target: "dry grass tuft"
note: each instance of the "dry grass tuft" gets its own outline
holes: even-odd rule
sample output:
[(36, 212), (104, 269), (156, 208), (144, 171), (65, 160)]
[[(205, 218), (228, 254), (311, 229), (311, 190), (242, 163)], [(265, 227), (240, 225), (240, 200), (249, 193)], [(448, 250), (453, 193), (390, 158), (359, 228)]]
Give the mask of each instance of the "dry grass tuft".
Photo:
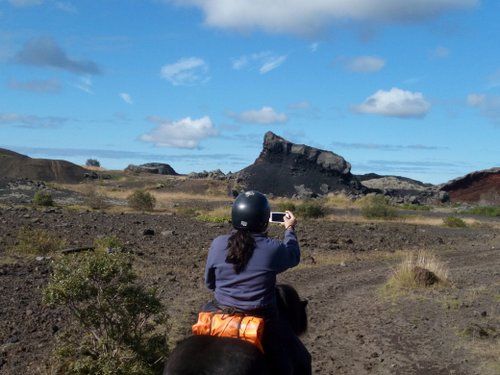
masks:
[(328, 208), (343, 208), (345, 209), (350, 208), (354, 208), (355, 206), (355, 202), (344, 193), (329, 193), (324, 199), (324, 206)]
[(430, 286), (430, 285), (420, 278), (422, 275), (422, 270), (430, 271), (437, 279), (428, 279), (431, 284), (439, 284), (444, 285), (448, 284), (448, 269), (446, 265), (438, 259), (435, 255), (430, 252), (424, 251), (420, 251), (415, 254), (413, 253), (408, 254), (404, 260), (399, 264), (392, 274), (386, 285), (389, 289), (416, 289), (421, 287)]
[(210, 222), (219, 223), (230, 222), (231, 218), (231, 207), (227, 206), (222, 206), (216, 208), (212, 210), (202, 212), (202, 213), (196, 217), (199, 221)]

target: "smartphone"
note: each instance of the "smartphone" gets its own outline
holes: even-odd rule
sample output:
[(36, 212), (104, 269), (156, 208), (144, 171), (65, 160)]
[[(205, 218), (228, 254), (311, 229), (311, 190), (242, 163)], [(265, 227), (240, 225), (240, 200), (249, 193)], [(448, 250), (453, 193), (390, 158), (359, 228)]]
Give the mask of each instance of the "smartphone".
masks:
[(269, 221), (273, 223), (282, 223), (284, 222), (284, 218), (286, 214), (285, 212), (271, 212)]

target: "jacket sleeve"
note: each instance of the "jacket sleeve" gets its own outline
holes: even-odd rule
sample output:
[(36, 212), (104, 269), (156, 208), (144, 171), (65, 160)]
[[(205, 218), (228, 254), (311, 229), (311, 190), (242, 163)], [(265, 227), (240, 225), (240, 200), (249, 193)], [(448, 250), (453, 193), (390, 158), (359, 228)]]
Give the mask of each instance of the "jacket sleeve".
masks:
[(213, 242), (209, 250), (205, 269), (205, 284), (209, 290), (215, 290), (215, 274), (214, 257), (213, 252), (214, 254), (214, 249)]
[(284, 240), (279, 247), (275, 255), (274, 268), (277, 273), (280, 273), (290, 268), (292, 268), (298, 265), (300, 261), (300, 249), (296, 234), (293, 229), (289, 229), (285, 231)]

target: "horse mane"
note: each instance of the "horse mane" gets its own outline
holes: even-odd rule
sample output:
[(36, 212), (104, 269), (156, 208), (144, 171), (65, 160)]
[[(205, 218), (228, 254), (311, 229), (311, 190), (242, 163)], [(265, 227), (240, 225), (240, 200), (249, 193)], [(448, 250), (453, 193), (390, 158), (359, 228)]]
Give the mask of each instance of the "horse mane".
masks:
[(308, 323), (307, 322), (307, 315), (306, 308), (308, 301), (306, 300), (301, 300), (296, 290), (292, 286), (285, 284), (276, 284), (276, 291), (277, 303), (280, 316), (285, 318), (289, 323), (292, 329), (297, 336), (299, 336), (307, 330)]

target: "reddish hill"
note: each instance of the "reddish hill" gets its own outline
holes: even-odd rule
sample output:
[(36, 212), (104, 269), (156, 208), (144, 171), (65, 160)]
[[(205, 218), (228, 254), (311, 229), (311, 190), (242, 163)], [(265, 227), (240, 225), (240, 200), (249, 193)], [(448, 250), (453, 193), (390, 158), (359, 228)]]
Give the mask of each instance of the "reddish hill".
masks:
[(485, 203), (495, 204), (499, 204), (500, 198), (500, 167), (485, 170), (473, 172), (462, 177), (450, 181), (442, 186), (441, 190), (448, 192), (452, 201), (473, 203), (481, 201)]
[(61, 160), (39, 159), (31, 158), (25, 155), (19, 154), (12, 151), (0, 148), (0, 178), (9, 180), (16, 179), (25, 179), (45, 181), (53, 181), (65, 183), (77, 183), (81, 181), (85, 178), (90, 176), (94, 173), (70, 162)]

